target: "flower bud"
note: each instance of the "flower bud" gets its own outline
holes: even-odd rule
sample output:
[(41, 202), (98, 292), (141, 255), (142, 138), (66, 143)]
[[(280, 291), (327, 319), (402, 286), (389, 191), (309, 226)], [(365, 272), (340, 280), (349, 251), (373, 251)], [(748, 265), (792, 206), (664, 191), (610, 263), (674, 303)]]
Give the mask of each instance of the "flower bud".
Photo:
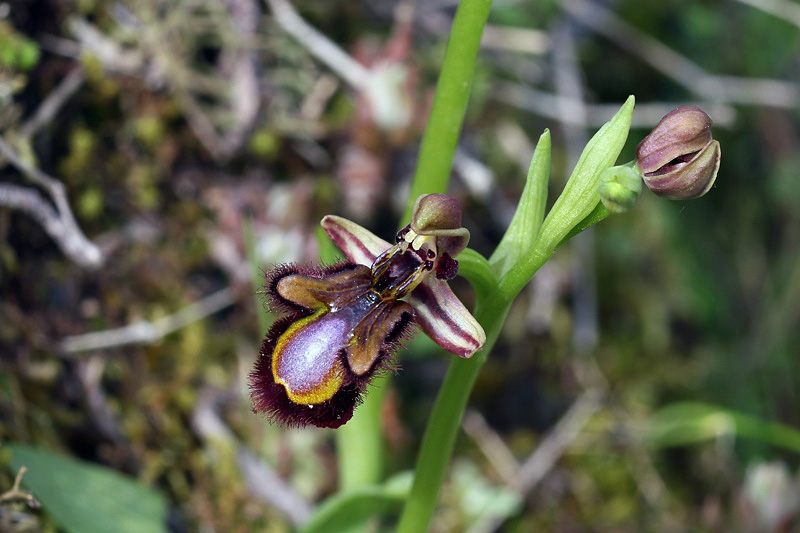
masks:
[(603, 204), (609, 212), (616, 214), (623, 213), (627, 211), (633, 206), (641, 191), (642, 179), (637, 170), (627, 165), (610, 167), (602, 172), (600, 179), (601, 183), (599, 189), (600, 197)]
[(656, 194), (671, 199), (689, 199), (701, 197), (710, 189), (714, 182), (719, 168), (721, 151), (718, 141), (714, 140), (710, 130), (712, 122), (706, 113), (694, 106), (684, 106), (667, 114), (649, 134), (638, 145), (636, 151), (636, 161), (648, 188)]
[[(469, 231), (461, 226), (462, 221), (461, 210), (457, 201), (445, 194), (425, 194), (418, 197), (413, 208), (411, 221), (408, 227), (411, 231), (410, 235), (406, 235), (406, 240), (415, 235), (430, 239), (435, 238), (438, 256), (446, 253), (451, 257), (457, 256), (467, 245), (469, 241)], [(418, 244), (415, 248), (419, 248)]]

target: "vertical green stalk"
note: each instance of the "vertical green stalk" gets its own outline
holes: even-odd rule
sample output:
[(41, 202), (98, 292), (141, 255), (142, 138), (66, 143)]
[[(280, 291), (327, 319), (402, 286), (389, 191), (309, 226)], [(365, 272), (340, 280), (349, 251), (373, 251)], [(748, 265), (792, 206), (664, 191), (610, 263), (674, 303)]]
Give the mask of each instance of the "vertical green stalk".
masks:
[[(453, 158), (464, 119), (482, 33), (491, 5), (491, 0), (462, 0), (458, 8), (450, 34), (429, 120), (422, 143), (404, 220), (409, 220), (414, 201), (419, 194), (445, 192), (448, 184)], [(494, 300), (481, 311), (475, 314), (487, 332), (487, 342), (483, 351), (470, 360), (454, 359), (451, 363), (428, 422), (415, 469), (414, 485), (402, 513), (398, 529), (399, 533), (415, 533), (427, 531), (437, 503), (439, 490), (446, 474), (463, 411), (481, 367), (496, 340), (508, 310), (509, 302)]]
[(428, 531), (438, 500), (438, 495), (450, 464), (452, 453), (462, 417), (474, 384), (480, 371), (496, 341), (511, 303), (494, 298), (490, 304), (476, 311), (476, 317), (487, 333), (487, 342), (482, 350), (470, 359), (453, 358), (439, 392), (428, 422), (415, 468), (414, 482), (408, 499), (403, 510), (397, 530), (398, 533), (415, 533)]
[[(488, 17), (491, 0), (461, 0), (453, 23), (437, 85), (430, 116), (422, 141), (415, 174), (409, 194), (409, 199), (403, 219), (403, 225), (409, 220), (415, 199), (421, 194), (446, 192), (453, 159), (465, 115), (483, 28)], [(387, 380), (381, 379), (376, 385), (356, 412), (352, 420), (337, 431), (338, 460), (340, 471), (340, 489), (347, 489), (379, 482), (382, 472), (382, 453), (379, 417)], [(457, 430), (460, 416), (454, 419)], [(466, 393), (468, 398), (470, 386)]]
[[(453, 358), (439, 392), (426, 428), (415, 468), (414, 484), (401, 516), (397, 533), (411, 533), (427, 531), (438, 501), (438, 494), (447, 472), (462, 417), (473, 387), (483, 365), (491, 352), (505, 321), (506, 316), (516, 294), (506, 296), (497, 290), (485, 299), (482, 292), (477, 292), (476, 317), (486, 331), (487, 341), (482, 350), (470, 359)], [(533, 270), (538, 270), (550, 256), (540, 256)]]
[(386, 377), (380, 377), (373, 382), (363, 404), (356, 411), (353, 417), (348, 423), (336, 430), (337, 460), (339, 471), (339, 490), (344, 491), (379, 483), (383, 475), (383, 446), (380, 422), (383, 402), (388, 384)]
[(422, 141), (415, 174), (409, 194), (409, 201), (403, 219), (404, 223), (409, 220), (415, 199), (421, 194), (446, 192), (453, 159), (467, 107), (482, 32), (488, 16), (492, 0), (461, 0), (454, 19), (446, 49), (427, 126)]
[[(349, 422), (335, 431), (337, 462), (339, 473), (339, 490), (343, 492), (379, 483), (383, 476), (383, 468), (384, 454), (380, 423), (380, 413), (388, 382), (384, 376), (373, 381), (370, 391), (362, 405), (357, 409)], [(317, 236), (320, 248), (320, 258), (323, 263), (329, 264), (341, 259), (341, 254), (322, 228), (318, 228)]]

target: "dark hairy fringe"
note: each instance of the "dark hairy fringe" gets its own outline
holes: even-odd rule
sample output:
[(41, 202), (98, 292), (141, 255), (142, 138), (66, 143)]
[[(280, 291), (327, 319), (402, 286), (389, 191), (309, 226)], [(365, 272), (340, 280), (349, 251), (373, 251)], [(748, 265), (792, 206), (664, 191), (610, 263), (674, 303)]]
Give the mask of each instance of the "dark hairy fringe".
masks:
[(283, 386), (274, 382), (271, 367), (271, 357), (261, 357), (250, 376), (251, 393), (253, 401), (253, 412), (262, 413), (271, 421), (287, 427), (300, 427), (310, 425), (325, 428), (337, 428), (345, 423), (352, 417), (355, 407), (361, 403), (361, 390), (354, 384), (344, 386), (327, 401), (311, 406), (293, 403), (289, 398)]
[(290, 400), (283, 385), (275, 383), (272, 371), (272, 355), (278, 339), (288, 328), (293, 323), (309, 313), (297, 313), (278, 320), (269, 331), (262, 344), (259, 358), (249, 377), (249, 382), (254, 413), (262, 413), (271, 421), (287, 427), (299, 427), (310, 425), (326, 428), (338, 428), (350, 419), (356, 406), (361, 403), (362, 384), (354, 382), (350, 376), (345, 376), (344, 385), (328, 400), (310, 407), (303, 404), (296, 404)]

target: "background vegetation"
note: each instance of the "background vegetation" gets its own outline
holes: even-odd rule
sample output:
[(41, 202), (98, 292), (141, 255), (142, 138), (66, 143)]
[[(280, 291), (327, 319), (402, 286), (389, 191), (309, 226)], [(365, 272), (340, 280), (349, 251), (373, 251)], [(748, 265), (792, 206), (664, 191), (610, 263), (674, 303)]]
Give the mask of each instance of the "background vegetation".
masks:
[[(137, 531), (284, 531), (333, 522), (336, 513), (309, 518), (349, 474), (338, 464), (333, 430), (290, 430), (271, 426), (251, 413), (245, 380), (265, 329), (257, 297), (259, 269), (280, 262), (318, 259), (317, 222), (327, 212), (354, 218), (384, 237), (392, 235), (402, 214), (419, 143), (456, 3), (444, 0), (349, 2), (200, 0), (13, 0), (0, 4), (0, 457), (0, 492), (11, 490), (20, 465), (29, 468), (22, 482), (45, 506), (37, 512), (18, 491), (0, 496), (0, 530), (108, 531), (108, 522)], [(800, 360), (800, 191), (798, 150), (800, 18), (796, 2), (753, 0), (634, 2), (495, 0), (490, 14), (449, 191), (462, 205), (475, 250), (491, 253), (512, 216), (536, 140), (546, 127), (553, 131), (553, 199), (585, 142), (631, 93), (638, 99), (633, 128), (620, 161), (631, 160), (636, 144), (665, 112), (684, 103), (697, 103), (712, 116), (724, 156), (716, 187), (701, 200), (668, 203), (645, 192), (631, 213), (612, 217), (556, 254), (513, 307), (500, 340), (478, 380), (434, 523), (434, 531), (732, 531), (792, 531), (800, 526)], [(382, 428), (389, 489), (355, 500), (354, 508), (386, 511), (370, 528), (391, 524), (448, 358), (419, 337), (400, 354), (401, 373), (383, 386)], [(470, 288), (462, 279), (453, 285), (469, 300)], [(143, 521), (123, 526), (126, 509)], [(66, 457), (100, 465), (88, 470)], [(320, 42), (304, 23), (331, 40)]]

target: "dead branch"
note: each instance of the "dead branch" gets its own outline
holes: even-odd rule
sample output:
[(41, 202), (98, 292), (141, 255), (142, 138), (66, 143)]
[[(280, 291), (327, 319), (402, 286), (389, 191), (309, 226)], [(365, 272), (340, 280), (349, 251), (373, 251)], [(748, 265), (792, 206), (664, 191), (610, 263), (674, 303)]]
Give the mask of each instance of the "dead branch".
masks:
[(83, 84), (85, 80), (85, 74), (83, 68), (79, 66), (74, 68), (64, 77), (56, 88), (50, 92), (47, 96), (41, 103), (34, 114), (19, 127), (19, 134), (23, 137), (30, 137), (40, 130), (44, 126), (50, 123), (65, 103)]
[(795, 109), (800, 105), (800, 89), (794, 84), (780, 80), (768, 79), (757, 79), (712, 75), (686, 57), (676, 52), (656, 39), (628, 24), (611, 11), (594, 2), (583, 0), (570, 0), (562, 4), (563, 8), (580, 23), (605, 37), (652, 66), (693, 93), (711, 101), (766, 106), (771, 107)]
[(192, 428), (199, 437), (207, 441), (215, 441), (224, 443), (234, 451), (238, 467), (251, 495), (257, 500), (274, 508), (285, 515), (294, 526), (299, 526), (307, 522), (312, 513), (312, 506), (289, 485), (274, 472), (273, 468), (255, 454), (244, 447), (220, 416), (218, 408), (223, 393), (209, 388), (204, 388), (201, 392), (199, 400), (192, 414)]
[(67, 199), (65, 188), (61, 182), (25, 162), (4, 139), (0, 136), (0, 152), (9, 162), (29, 179), (47, 191), (55, 205), (55, 209), (51, 206), (35, 191), (8, 184), (4, 185), (0, 203), (21, 209), (34, 217), (68, 257), (83, 267), (92, 268), (99, 267), (105, 259), (99, 248), (86, 238), (74, 218)]
[(174, 313), (151, 322), (147, 321), (140, 321), (120, 328), (74, 336), (65, 337), (61, 344), (63, 350), (67, 352), (78, 352), (110, 348), (129, 344), (154, 342), (173, 332), (219, 311), (234, 303), (234, 291), (230, 288), (225, 288), (185, 307)]

